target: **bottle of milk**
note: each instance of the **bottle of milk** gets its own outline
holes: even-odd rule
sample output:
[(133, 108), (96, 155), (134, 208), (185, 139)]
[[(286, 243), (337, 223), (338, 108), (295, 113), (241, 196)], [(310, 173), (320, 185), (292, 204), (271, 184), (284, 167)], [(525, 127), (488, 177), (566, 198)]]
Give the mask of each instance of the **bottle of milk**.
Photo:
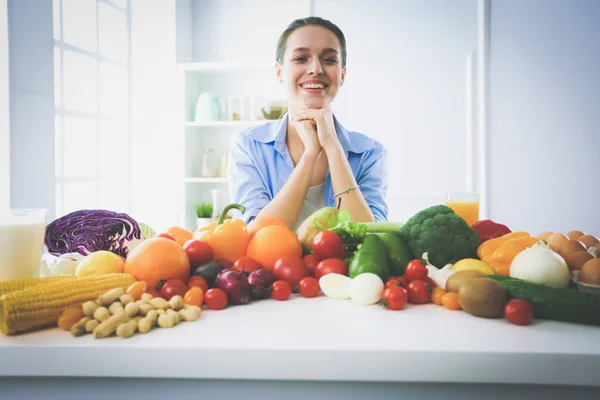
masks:
[(0, 212), (0, 280), (22, 279), (40, 277), (40, 267), (43, 249), (47, 214), (47, 210), (39, 209), (14, 209), (7, 212)]

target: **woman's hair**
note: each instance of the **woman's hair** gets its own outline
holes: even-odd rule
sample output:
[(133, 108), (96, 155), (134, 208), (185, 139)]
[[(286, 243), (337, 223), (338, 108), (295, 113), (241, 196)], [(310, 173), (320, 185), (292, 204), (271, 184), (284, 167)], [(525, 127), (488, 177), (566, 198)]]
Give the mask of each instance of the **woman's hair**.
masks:
[(341, 51), (342, 67), (346, 67), (346, 41), (343, 33), (340, 28), (330, 21), (319, 17), (309, 17), (305, 18), (297, 19), (291, 22), (281, 35), (277, 43), (276, 60), (281, 64), (283, 64), (283, 58), (288, 38), (296, 29), (307, 26), (320, 26), (326, 28), (336, 35), (340, 43)]

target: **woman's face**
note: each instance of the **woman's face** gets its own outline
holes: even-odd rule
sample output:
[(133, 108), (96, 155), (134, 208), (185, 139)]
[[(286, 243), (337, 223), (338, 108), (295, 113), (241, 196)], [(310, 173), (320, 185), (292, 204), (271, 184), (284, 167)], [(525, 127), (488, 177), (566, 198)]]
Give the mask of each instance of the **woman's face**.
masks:
[(285, 87), (288, 97), (289, 108), (291, 116), (305, 108), (318, 109), (328, 107), (335, 97), (345, 78), (346, 68), (342, 68), (341, 51), (340, 43), (334, 33), (321, 26), (308, 26), (297, 29), (288, 37), (282, 65), (277, 62), (277, 75)]

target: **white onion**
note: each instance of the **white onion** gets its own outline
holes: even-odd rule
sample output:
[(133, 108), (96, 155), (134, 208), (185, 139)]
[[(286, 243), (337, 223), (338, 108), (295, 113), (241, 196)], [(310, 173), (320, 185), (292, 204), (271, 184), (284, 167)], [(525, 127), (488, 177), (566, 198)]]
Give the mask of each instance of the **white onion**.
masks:
[(570, 272), (564, 259), (544, 244), (540, 242), (531, 247), (524, 250), (517, 254), (513, 259), (510, 266), (510, 276), (515, 278), (559, 288), (564, 288), (568, 286), (570, 278)]

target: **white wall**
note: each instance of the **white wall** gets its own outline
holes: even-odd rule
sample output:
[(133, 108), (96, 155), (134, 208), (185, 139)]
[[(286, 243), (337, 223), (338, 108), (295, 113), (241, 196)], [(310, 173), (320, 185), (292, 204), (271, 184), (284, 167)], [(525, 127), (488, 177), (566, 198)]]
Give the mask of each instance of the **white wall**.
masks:
[(10, 208), (10, 142), (9, 119), (10, 115), (9, 106), (9, 88), (8, 33), (7, 0), (0, 0), (0, 210), (6, 209)]
[(55, 172), (54, 163), (54, 78), (53, 27), (52, 0), (8, 0), (10, 88), (10, 94), (11, 206), (17, 208), (48, 208), (48, 220), (53, 219), (55, 210), (54, 185)]
[(490, 127), (490, 211), (493, 218), (506, 223), (515, 229), (528, 230), (535, 234), (547, 230), (565, 232), (577, 229), (600, 237), (600, 219), (598, 179), (600, 164), (598, 141), (600, 134), (600, 2), (593, 0), (504, 0), (492, 2), (491, 24)]

